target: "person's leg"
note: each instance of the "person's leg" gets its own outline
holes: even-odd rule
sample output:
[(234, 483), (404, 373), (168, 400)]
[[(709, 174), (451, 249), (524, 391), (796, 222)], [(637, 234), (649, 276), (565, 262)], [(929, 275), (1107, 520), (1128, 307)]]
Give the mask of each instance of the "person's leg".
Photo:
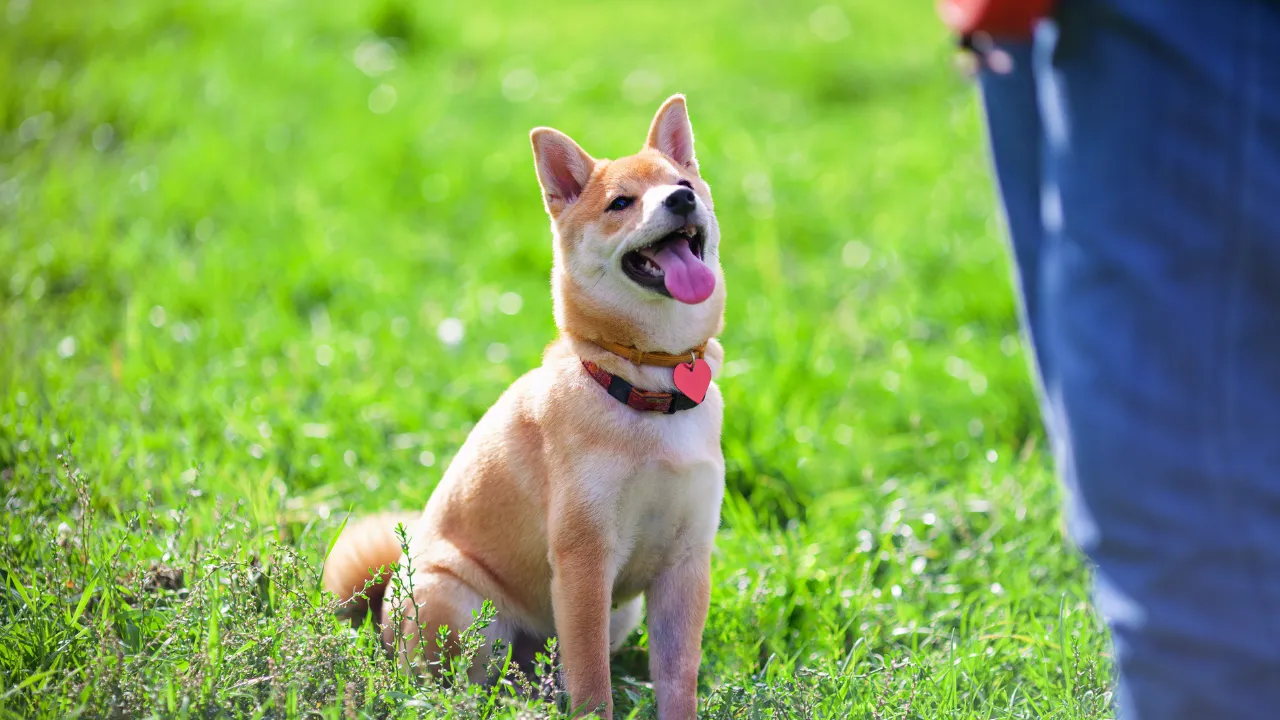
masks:
[(1097, 606), (1112, 627), (1119, 672), (1121, 716), (1133, 720), (1188, 718), (1274, 718), (1280, 713), (1280, 2), (1266, 0), (1064, 0), (1057, 21), (1042, 26), (1037, 49), (1037, 80), (1046, 142), (1038, 346), (1048, 360), (1043, 378), (1074, 538), (1097, 565)]
[[(1041, 220), (1041, 193), (1043, 136), (1039, 113), (1035, 77), (1032, 62), (1032, 43), (1004, 43), (999, 47), (1013, 62), (1009, 72), (996, 72), (984, 67), (979, 76), (990, 151), (1015, 264), (1015, 280), (1018, 286), (1022, 325), (1029, 340), (1036, 339), (1039, 313), (1041, 250), (1043, 235)], [(1040, 357), (1038, 344), (1032, 342), (1038, 367), (1043, 368), (1048, 358)]]

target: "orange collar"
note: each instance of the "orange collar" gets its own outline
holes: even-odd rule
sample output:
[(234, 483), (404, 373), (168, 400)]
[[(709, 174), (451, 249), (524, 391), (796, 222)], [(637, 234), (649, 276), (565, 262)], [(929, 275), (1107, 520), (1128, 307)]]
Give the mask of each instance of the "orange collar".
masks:
[(692, 363), (695, 358), (703, 358), (706, 342), (680, 355), (675, 355), (666, 353), (642, 351), (633, 347), (603, 340), (589, 340), (594, 344), (637, 365), (648, 365), (662, 367), (675, 367), (679, 365)]

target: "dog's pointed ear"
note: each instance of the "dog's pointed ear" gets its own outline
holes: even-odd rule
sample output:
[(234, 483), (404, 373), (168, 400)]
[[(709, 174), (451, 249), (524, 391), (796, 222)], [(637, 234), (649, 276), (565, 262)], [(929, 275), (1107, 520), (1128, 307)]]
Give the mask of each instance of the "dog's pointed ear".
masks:
[(688, 116), (685, 98), (682, 94), (676, 94), (666, 100), (657, 112), (650, 127), (646, 147), (657, 150), (682, 166), (697, 174), (698, 170), (694, 149), (693, 131)]
[(530, 135), (537, 174), (543, 193), (545, 205), (549, 213), (554, 216), (577, 199), (582, 192), (595, 166), (595, 161), (568, 136), (551, 128), (540, 127), (532, 130)]

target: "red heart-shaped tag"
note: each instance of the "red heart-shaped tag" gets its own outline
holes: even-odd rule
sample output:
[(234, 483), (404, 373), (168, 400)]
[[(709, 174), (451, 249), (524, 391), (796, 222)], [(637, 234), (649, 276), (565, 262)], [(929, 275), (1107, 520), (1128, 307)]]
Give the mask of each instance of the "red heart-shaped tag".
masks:
[(712, 375), (709, 365), (701, 358), (695, 360), (692, 364), (679, 364), (674, 369), (674, 383), (678, 389), (696, 403), (701, 403), (705, 397), (711, 381)]

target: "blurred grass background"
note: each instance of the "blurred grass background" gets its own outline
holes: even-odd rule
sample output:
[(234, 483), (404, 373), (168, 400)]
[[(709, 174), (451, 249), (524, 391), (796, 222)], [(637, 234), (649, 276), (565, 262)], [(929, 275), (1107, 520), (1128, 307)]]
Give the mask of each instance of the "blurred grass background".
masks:
[[(700, 163), (716, 197), (727, 286), (724, 446), (729, 483), (702, 677), (712, 710), (750, 706), (753, 691), (825, 672), (822, 712), (832, 717), (1104, 717), (1109, 711), (1103, 637), (1087, 610), (1085, 569), (1058, 532), (1058, 500), (1022, 345), (972, 86), (951, 69), (951, 44), (927, 3), (595, 2), (265, 0), (257, 2), (3, 0), (0, 19), (0, 471), (10, 501), (5, 576), (37, 576), (32, 540), (95, 507), (97, 519), (129, 538), (128, 514), (147, 505), (186, 509), (169, 561), (175, 564), (235, 506), (245, 522), (226, 532), (228, 547), (283, 541), (316, 565), (345, 512), (421, 506), (473, 423), (554, 337), (548, 289), (550, 237), (532, 169), (527, 130), (541, 124), (564, 130), (598, 158), (638, 150), (654, 109), (673, 91), (687, 94)], [(641, 633), (614, 666), (622, 710), (650, 713)], [(54, 508), (58, 462), (71, 436), (93, 500)], [(11, 590), (0, 640), (42, 646)], [(50, 669), (53, 652), (0, 652), (12, 679)], [(75, 708), (74, 687), (45, 679), (0, 697), (34, 703), (33, 689)], [(90, 662), (92, 648), (62, 662)]]

